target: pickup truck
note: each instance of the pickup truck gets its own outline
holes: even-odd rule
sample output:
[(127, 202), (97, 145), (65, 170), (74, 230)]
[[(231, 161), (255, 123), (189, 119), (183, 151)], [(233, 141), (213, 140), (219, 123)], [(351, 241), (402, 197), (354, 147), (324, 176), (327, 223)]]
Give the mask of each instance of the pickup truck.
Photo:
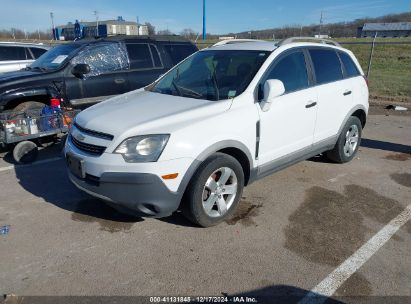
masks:
[(189, 41), (179, 36), (114, 36), (112, 37), (77, 41), (69, 43), (64, 43), (49, 50), (23, 70), (5, 73), (0, 75), (0, 112), (12, 110), (18, 112), (40, 108), (51, 103), (55, 104), (56, 100), (67, 106), (75, 108), (84, 108), (110, 98), (145, 86), (153, 82), (172, 67), (193, 53), (197, 51), (197, 47)]

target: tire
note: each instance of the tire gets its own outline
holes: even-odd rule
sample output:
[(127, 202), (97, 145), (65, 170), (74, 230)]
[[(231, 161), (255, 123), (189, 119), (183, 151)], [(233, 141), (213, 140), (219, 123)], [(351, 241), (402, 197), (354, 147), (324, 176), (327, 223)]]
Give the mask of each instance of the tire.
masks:
[[(244, 186), (244, 172), (239, 162), (233, 157), (223, 153), (215, 153), (201, 164), (192, 178), (185, 194), (183, 205), (183, 213), (189, 220), (198, 225), (204, 227), (214, 226), (230, 216), (235, 210), (240, 200)], [(224, 178), (225, 182), (221, 184), (220, 178)]]
[(32, 162), (37, 158), (38, 152), (38, 148), (36, 144), (30, 141), (23, 141), (21, 142), (20, 142), (14, 147), (13, 152), (13, 156), (14, 160), (18, 163), (23, 163), (23, 164)]
[(14, 108), (10, 110), (11, 117), (14, 119), (21, 119), (26, 117), (26, 113), (30, 113), (36, 115), (40, 115), (41, 111), (41, 110), (44, 106), (44, 104), (39, 102), (31, 101), (27, 101), (29, 102), (24, 102), (20, 104), (19, 104)]
[(360, 120), (356, 116), (351, 116), (348, 120), (341, 133), (334, 148), (326, 153), (327, 158), (335, 162), (340, 163), (345, 163), (351, 161), (355, 156), (359, 148), (361, 142), (362, 130), (362, 125)]
[(44, 106), (44, 104), (39, 102), (33, 101), (28, 101), (17, 105), (13, 110), (12, 108), (12, 112), (17, 113), (25, 112), (30, 111), (41, 111), (41, 110)]

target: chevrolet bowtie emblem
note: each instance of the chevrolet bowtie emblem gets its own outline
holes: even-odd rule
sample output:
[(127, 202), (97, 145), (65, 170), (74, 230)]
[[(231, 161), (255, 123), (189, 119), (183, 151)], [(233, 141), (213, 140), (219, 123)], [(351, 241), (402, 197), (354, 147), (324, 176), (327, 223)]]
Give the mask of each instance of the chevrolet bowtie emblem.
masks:
[(75, 137), (77, 140), (82, 141), (85, 139), (85, 136), (80, 133), (77, 133)]

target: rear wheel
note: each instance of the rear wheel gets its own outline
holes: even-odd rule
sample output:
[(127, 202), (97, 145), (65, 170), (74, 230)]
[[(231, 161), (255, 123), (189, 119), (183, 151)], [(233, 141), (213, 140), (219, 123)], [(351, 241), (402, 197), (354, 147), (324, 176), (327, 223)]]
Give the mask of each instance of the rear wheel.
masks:
[(362, 128), (361, 121), (357, 117), (351, 116), (348, 120), (341, 133), (335, 146), (332, 150), (327, 152), (326, 155), (329, 159), (338, 163), (345, 163), (351, 161), (355, 156), (359, 148), (361, 140), (362, 132)]
[(185, 198), (184, 214), (193, 222), (203, 227), (209, 227), (218, 224), (231, 215), (235, 210), (241, 197), (244, 185), (244, 175), (242, 167), (236, 159), (228, 155), (221, 153), (216, 153), (205, 161), (199, 168), (192, 179), (186, 193)]

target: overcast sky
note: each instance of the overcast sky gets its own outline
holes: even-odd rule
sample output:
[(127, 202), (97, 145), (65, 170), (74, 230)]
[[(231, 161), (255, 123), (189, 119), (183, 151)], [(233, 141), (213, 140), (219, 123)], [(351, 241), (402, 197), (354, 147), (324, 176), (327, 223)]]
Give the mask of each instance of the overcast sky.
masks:
[[(141, 23), (148, 21), (153, 24), (157, 30), (168, 29), (176, 33), (185, 28), (192, 28), (197, 32), (201, 32), (202, 24), (202, 0), (111, 0), (107, 1), (89, 0), (0, 0), (0, 28), (7, 29), (14, 27), (29, 31), (44, 30), (51, 28), (50, 12), (54, 13), (56, 25), (65, 24), (69, 21), (82, 20), (87, 21), (96, 20), (93, 11), (98, 10), (100, 20), (114, 19), (120, 16), (129, 21), (135, 21), (138, 16)], [(223, 33), (270, 28), (294, 24), (306, 24), (319, 23), (320, 13), (324, 12), (324, 23), (349, 21), (366, 16), (373, 17), (393, 13), (411, 11), (411, 0), (346, 0), (342, 1), (318, 0), (305, 1), (285, 0), (207, 0), (207, 32), (214, 33)]]

